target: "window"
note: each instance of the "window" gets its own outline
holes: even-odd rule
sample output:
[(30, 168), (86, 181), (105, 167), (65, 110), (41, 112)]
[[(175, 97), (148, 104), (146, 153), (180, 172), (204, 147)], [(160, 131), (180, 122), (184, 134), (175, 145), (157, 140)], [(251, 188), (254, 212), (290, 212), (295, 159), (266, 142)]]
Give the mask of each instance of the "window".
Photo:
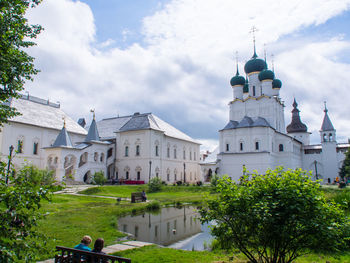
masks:
[(170, 222), (167, 222), (167, 233), (171, 232), (170, 231)]
[(125, 157), (128, 157), (129, 153), (129, 147), (127, 146), (125, 146)]
[(255, 142), (255, 150), (259, 150), (259, 142)]
[(243, 142), (240, 142), (240, 151), (243, 151)]
[(177, 157), (177, 152), (175, 147), (174, 152), (174, 159), (178, 158)]
[(129, 179), (129, 171), (126, 171), (126, 179)]
[(229, 144), (226, 144), (226, 151), (229, 151)]
[(170, 181), (170, 175), (171, 174), (167, 173), (167, 181)]
[(159, 156), (159, 148), (157, 144), (155, 147), (155, 155), (158, 156)]
[(326, 134), (323, 134), (323, 141), (327, 142), (325, 141), (327, 141)]
[(183, 150), (183, 158), (185, 161), (186, 157), (186, 152), (187, 151)]
[(34, 142), (33, 149), (33, 154), (36, 155), (38, 154), (38, 142)]
[(107, 154), (107, 158), (111, 157), (113, 153), (113, 148), (109, 148), (111, 149), (108, 149)]
[(135, 226), (135, 237), (138, 237), (138, 230), (139, 230), (138, 226)]
[(167, 158), (170, 158), (170, 147), (167, 147)]
[(190, 150), (190, 154), (189, 157), (191, 161), (192, 159), (192, 152)]
[(284, 147), (283, 144), (279, 144), (279, 152), (283, 152), (284, 151)]
[(155, 237), (159, 236), (158, 235), (158, 226), (156, 224), (155, 229)]
[(329, 141), (332, 141), (332, 134), (330, 132), (329, 137)]
[(136, 145), (136, 156), (139, 156), (140, 154), (140, 145)]
[(104, 160), (104, 153), (101, 153), (100, 158), (100, 162), (103, 162)]
[(159, 173), (157, 171), (156, 173), (156, 177), (158, 178), (159, 177)]
[(98, 153), (96, 151), (94, 154), (94, 161), (97, 162), (98, 158)]
[(18, 142), (17, 149), (18, 153), (23, 153), (23, 140), (19, 139), (21, 140), (18, 140)]
[(194, 152), (194, 161), (196, 161), (196, 152)]
[(256, 94), (256, 90), (254, 85), (253, 87), (253, 96), (257, 95)]
[(140, 171), (137, 171), (137, 180), (140, 180)]

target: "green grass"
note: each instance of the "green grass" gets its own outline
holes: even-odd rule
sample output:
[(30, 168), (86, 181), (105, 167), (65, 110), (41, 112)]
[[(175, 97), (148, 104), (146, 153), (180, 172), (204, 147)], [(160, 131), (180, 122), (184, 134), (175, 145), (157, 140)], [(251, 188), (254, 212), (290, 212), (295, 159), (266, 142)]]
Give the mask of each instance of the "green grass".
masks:
[(174, 203), (178, 202), (183, 203), (189, 202), (194, 203), (203, 201), (203, 194), (210, 193), (210, 188), (203, 186), (200, 187), (196, 186), (163, 186), (161, 192), (151, 193), (147, 193), (147, 185), (128, 186), (122, 185), (116, 185), (114, 186), (107, 186), (90, 188), (80, 192), (80, 193), (84, 194), (93, 195), (108, 196), (117, 197), (125, 197), (130, 198), (132, 192), (140, 192), (143, 190), (145, 190), (147, 194), (147, 198), (150, 200), (155, 200), (159, 201), (163, 203)]
[[(171, 262), (179, 262), (184, 263), (203, 262), (217, 262), (228, 261), (229, 257), (223, 254), (218, 254), (213, 252), (203, 251), (189, 251), (179, 250), (168, 248), (160, 248), (156, 246), (146, 246), (146, 247), (118, 252), (113, 255), (125, 257), (131, 259), (133, 263), (151, 263), (158, 262), (156, 263)], [(239, 261), (242, 262), (247, 262), (245, 261)]]
[[(47, 247), (54, 249), (56, 245), (71, 247), (79, 243), (82, 237), (88, 234), (95, 240), (100, 237), (104, 237), (105, 245), (109, 245), (115, 243), (118, 238), (124, 235), (117, 230), (118, 217), (133, 212), (131, 211), (141, 210), (146, 208), (146, 203), (131, 204), (130, 202), (122, 202), (117, 205), (115, 200), (111, 199), (78, 196), (66, 195), (54, 195), (51, 203), (44, 201), (41, 211), (45, 214), (44, 218), (39, 221), (38, 231), (44, 234), (48, 239)], [(41, 255), (41, 259), (52, 257), (55, 254), (48, 254), (46, 255)]]

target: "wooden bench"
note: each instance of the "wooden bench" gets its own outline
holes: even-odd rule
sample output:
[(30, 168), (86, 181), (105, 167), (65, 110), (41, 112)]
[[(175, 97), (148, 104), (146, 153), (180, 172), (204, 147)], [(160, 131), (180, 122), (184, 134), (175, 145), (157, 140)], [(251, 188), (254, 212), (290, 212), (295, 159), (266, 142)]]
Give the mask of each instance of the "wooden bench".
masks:
[(102, 263), (109, 262), (113, 263), (117, 262), (124, 263), (131, 263), (131, 259), (114, 256), (85, 251), (60, 246), (56, 246), (56, 250), (58, 251), (57, 255), (55, 255), (55, 263), (82, 263), (80, 262), (89, 263), (97, 263), (95, 262)]
[(131, 203), (141, 202), (143, 201), (142, 196), (142, 192), (134, 192), (136, 193), (131, 193)]

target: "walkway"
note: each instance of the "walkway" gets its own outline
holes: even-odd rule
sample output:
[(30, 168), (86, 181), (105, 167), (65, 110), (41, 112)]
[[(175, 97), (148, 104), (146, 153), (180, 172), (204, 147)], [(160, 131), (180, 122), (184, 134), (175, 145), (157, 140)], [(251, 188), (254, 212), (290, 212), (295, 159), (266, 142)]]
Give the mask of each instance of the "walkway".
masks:
[[(105, 247), (103, 250), (105, 253), (110, 254), (120, 251), (124, 251), (125, 250), (138, 248), (150, 245), (154, 245), (151, 243), (139, 241), (128, 241), (120, 244), (116, 244)], [(37, 262), (40, 263), (54, 263), (54, 259), (48, 259), (48, 260)]]

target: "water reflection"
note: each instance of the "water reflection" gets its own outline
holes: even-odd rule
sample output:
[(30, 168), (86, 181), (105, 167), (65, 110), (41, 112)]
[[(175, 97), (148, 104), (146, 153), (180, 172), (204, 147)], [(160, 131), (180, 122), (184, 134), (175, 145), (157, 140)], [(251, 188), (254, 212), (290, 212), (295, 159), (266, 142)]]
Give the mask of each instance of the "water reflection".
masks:
[(140, 215), (131, 215), (118, 219), (118, 227), (120, 231), (126, 232), (132, 234), (139, 241), (149, 242), (165, 246), (178, 242), (194, 235), (202, 231), (198, 212), (194, 211), (194, 207), (184, 207), (179, 208), (173, 207), (167, 207), (160, 210), (158, 214), (147, 213)]

